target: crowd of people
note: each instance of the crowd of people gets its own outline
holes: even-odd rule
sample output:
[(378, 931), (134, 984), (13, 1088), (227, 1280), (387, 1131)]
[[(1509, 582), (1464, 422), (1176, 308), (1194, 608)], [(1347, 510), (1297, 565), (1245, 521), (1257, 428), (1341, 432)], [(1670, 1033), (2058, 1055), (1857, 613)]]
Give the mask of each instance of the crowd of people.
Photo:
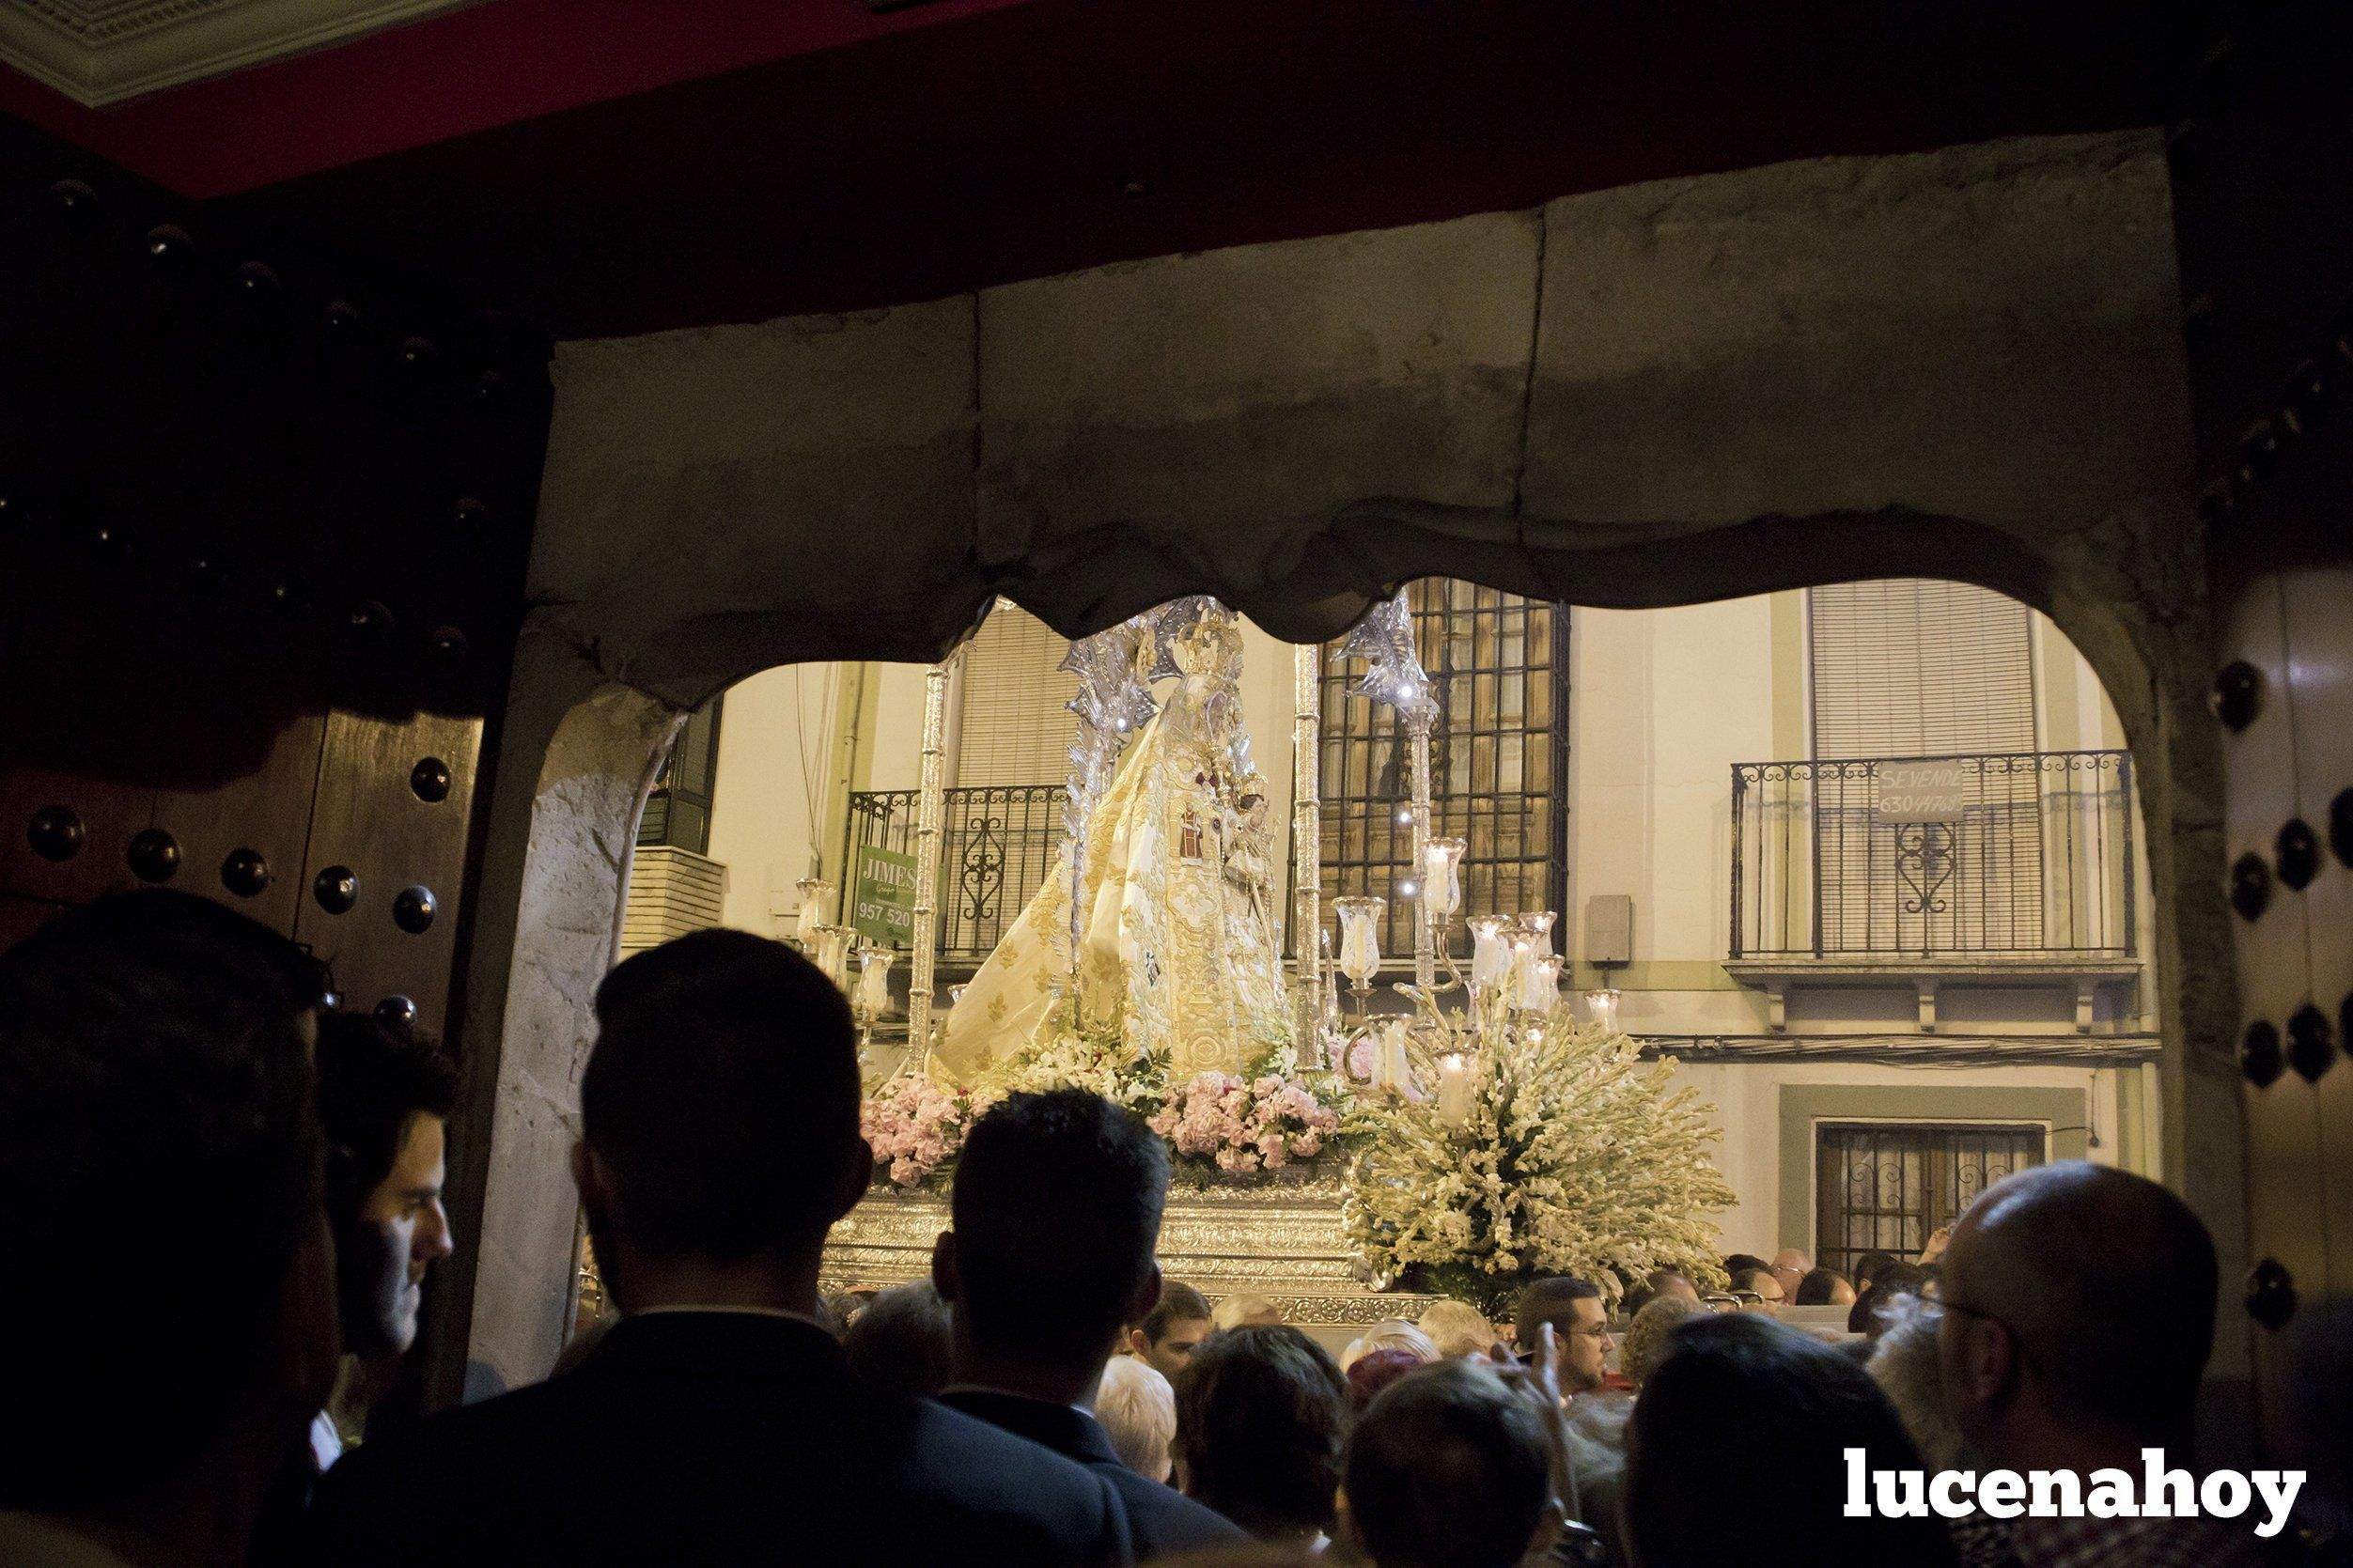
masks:
[[(2320, 1560), (2312, 1529), (2260, 1544), (2242, 1521), (1851, 1515), (1848, 1454), (1874, 1468), (2136, 1468), (2146, 1446), (2187, 1459), (2192, 1405), (2214, 1337), (2218, 1264), (2205, 1227), (2157, 1183), (2081, 1162), (2039, 1166), (1987, 1190), (1923, 1262), (1866, 1257), (1849, 1281), (1796, 1253), (1727, 1259), (1725, 1292), (1666, 1270), (1632, 1283), (1547, 1278), (1522, 1288), (1500, 1321), (1454, 1300), (1366, 1330), (1337, 1356), (1257, 1296), (1206, 1297), (1155, 1261), (1170, 1172), (1166, 1146), (1129, 1111), (1081, 1090), (1008, 1096), (971, 1127), (927, 1280), (847, 1299), (819, 1294), (825, 1239), (870, 1186), (853, 1021), (839, 989), (788, 947), (738, 932), (701, 932), (623, 962), (599, 992), (572, 1174), (616, 1319), (539, 1383), (390, 1430), (369, 1420), (415, 1338), (428, 1274), (453, 1245), (440, 1193), (457, 1080), (430, 1043), (330, 1008), (324, 973), (273, 932), (201, 899), (146, 890), (74, 910), (0, 956), (0, 1239), (19, 1272), (0, 1312), (17, 1363), (0, 1416), (0, 1560), (12, 1564), (889, 1562), (1289, 1564), (1326, 1559), (1395, 1568), (1796, 1563), (2058, 1568)], [(1849, 1306), (1857, 1334), (1831, 1342), (1782, 1317)]]

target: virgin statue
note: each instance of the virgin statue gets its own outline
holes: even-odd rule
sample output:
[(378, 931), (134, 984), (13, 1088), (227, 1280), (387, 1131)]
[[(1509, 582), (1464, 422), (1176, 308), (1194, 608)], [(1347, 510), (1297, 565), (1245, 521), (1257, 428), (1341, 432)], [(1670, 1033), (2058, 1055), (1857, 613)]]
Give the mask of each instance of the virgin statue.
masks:
[(1070, 946), (1075, 926), (1078, 943), (1076, 1020), (1088, 1035), (1116, 1034), (1130, 1048), (1165, 1051), (1176, 1079), (1211, 1068), (1234, 1073), (1288, 1037), (1289, 1026), (1270, 893), (1265, 781), (1249, 760), (1239, 691), (1242, 639), (1231, 617), (1220, 613), (1176, 634), (1172, 650), (1178, 681), (1165, 706), (1130, 744), (1085, 825), (1077, 922), (1072, 919), (1067, 849), (950, 1012), (934, 1061), (939, 1072), (960, 1084), (1067, 1032), (1072, 1020)]

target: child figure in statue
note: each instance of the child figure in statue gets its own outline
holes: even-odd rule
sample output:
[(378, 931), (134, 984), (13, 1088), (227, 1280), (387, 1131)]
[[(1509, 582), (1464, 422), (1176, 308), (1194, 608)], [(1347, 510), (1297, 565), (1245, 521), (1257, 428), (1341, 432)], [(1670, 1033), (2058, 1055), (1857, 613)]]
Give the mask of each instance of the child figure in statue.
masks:
[[(1288, 1010), (1271, 910), (1265, 781), (1249, 763), (1239, 690), (1242, 638), (1229, 614), (1208, 615), (1178, 636), (1172, 647), (1179, 679), (1166, 705), (1130, 746), (1088, 822), (1080, 892), (1077, 1016), (1089, 1033), (1118, 1033), (1131, 1048), (1166, 1050), (1176, 1079), (1211, 1068), (1234, 1073), (1288, 1035)], [(956, 1003), (933, 1062), (939, 1074), (962, 1084), (1067, 1029), (1072, 921), (1067, 852)]]

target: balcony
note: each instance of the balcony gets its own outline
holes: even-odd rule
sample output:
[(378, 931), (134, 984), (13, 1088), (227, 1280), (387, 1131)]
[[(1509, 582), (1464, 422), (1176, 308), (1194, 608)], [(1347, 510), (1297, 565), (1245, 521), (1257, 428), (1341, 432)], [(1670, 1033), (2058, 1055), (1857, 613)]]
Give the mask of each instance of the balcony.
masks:
[[(1061, 784), (955, 788), (944, 791), (939, 890), (939, 962), (948, 973), (974, 969), (987, 957), (1047, 877), (1062, 840), (1062, 811), (1067, 796)], [(854, 792), (849, 798), (848, 846), (841, 865), (854, 868), (862, 846), (911, 855), (914, 850), (918, 791)]]
[(2136, 983), (2134, 812), (2129, 753), (2120, 750), (1739, 763), (1731, 768), (1731, 913), (1727, 970), (1769, 993), (1773, 1028), (1785, 1027), (1785, 996), (1795, 986), (1912, 986), (1918, 996), (1920, 1028), (1935, 1029), (1939, 989), (1952, 985), (2062, 986), (2074, 992), (2076, 1028), (2091, 1029), (2100, 990)]

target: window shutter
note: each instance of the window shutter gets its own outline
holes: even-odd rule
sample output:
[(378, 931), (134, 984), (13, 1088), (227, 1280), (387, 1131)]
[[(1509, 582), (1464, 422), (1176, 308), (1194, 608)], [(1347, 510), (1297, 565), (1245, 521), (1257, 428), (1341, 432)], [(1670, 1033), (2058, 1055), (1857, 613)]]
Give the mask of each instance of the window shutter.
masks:
[(1810, 590), (1815, 755), (1822, 759), (2028, 752), (2035, 747), (2028, 610), (2016, 600), (1974, 585), (1922, 580), (1878, 580)]
[(956, 780), (958, 787), (1057, 784), (1065, 780), (1077, 721), (1066, 706), (1077, 693), (1076, 676), (1058, 668), (1068, 648), (1068, 641), (1011, 601), (999, 598), (966, 650), (960, 708), (960, 733)]

